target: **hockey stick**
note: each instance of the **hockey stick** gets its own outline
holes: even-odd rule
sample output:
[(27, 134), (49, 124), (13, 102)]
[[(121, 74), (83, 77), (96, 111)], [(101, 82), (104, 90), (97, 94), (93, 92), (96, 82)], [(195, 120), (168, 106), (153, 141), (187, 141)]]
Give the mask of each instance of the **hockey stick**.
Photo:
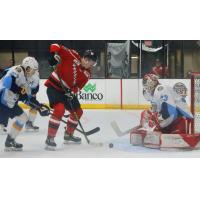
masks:
[(125, 131), (121, 131), (118, 125), (114, 120), (113, 122), (112, 120), (111, 125), (113, 129), (117, 135), (117, 136), (121, 137), (127, 134), (128, 134), (133, 131), (138, 131), (136, 130), (141, 131), (143, 131), (141, 130), (148, 132), (146, 133), (150, 133), (154, 131), (156, 127), (157, 126), (151, 127), (153, 128), (149, 127), (148, 129), (140, 126), (140, 125), (137, 126), (133, 128), (129, 129)]
[[(88, 136), (93, 134), (101, 130), (99, 129), (101, 128), (97, 127), (89, 131), (85, 131), (85, 134)], [(76, 129), (77, 131), (83, 134), (83, 131), (77, 128)], [(59, 120), (61, 121), (65, 124), (66, 124), (68, 123), (64, 120), (63, 119)], [(54, 115), (52, 114), (54, 113), (50, 112), (51, 115)]]
[(120, 137), (121, 137), (125, 135), (130, 133), (132, 130), (133, 129), (135, 128), (132, 128), (125, 131), (121, 131), (118, 125), (114, 120), (113, 122), (112, 120), (111, 125), (113, 129), (119, 138)]
[[(88, 144), (95, 146), (101, 146), (104, 144), (102, 143), (98, 143), (92, 142), (89, 140), (83, 127), (75, 110), (74, 109), (70, 99), (67, 99), (70, 107), (71, 107), (71, 109), (75, 117), (77, 122), (78, 122), (78, 124), (80, 127), (82, 132), (81, 132), (84, 136)], [(60, 84), (64, 93), (66, 94), (68, 93), (64, 85), (63, 84), (61, 79), (57, 71), (57, 75), (60, 82)], [(53, 66), (54, 70), (56, 70), (56, 66), (55, 65)], [(97, 127), (97, 128), (101, 129), (98, 127)]]

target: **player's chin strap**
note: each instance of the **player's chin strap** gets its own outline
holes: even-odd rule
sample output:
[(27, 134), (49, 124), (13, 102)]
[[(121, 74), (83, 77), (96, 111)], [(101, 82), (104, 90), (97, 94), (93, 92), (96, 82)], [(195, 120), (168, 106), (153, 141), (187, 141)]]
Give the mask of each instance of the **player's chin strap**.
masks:
[[(85, 132), (85, 131), (82, 125), (76, 112), (74, 108), (73, 107), (72, 103), (70, 99), (68, 99), (68, 102), (71, 109), (76, 119), (76, 122), (77, 120), (79, 127), (80, 125), (81, 131), (79, 131), (83, 134), (88, 144), (90, 144), (96, 146), (100, 146), (104, 145), (102, 143), (98, 143), (92, 142), (89, 140), (87, 136), (88, 132)], [(69, 94), (69, 90), (68, 92), (67, 90), (63, 84), (58, 72), (58, 69), (57, 71), (57, 75), (59, 79), (60, 83), (61, 86), (63, 91), (65, 94)], [(92, 130), (90, 131), (88, 131), (90, 132), (88, 133), (93, 132), (93, 130), (95, 130), (95, 132), (99, 131), (101, 129), (98, 127)], [(53, 66), (54, 70), (56, 70), (56, 66), (55, 65)], [(62, 119), (61, 121), (65, 123)], [(88, 134), (90, 135), (92, 134)]]

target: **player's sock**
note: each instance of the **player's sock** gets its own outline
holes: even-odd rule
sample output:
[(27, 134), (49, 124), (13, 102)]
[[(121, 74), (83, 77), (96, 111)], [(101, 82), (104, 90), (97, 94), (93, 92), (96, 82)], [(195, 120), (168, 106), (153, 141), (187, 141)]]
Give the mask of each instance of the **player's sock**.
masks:
[(49, 121), (48, 132), (48, 136), (51, 137), (55, 137), (58, 129), (60, 125), (60, 119), (59, 121), (56, 117), (52, 116), (51, 117)]
[(10, 133), (11, 137), (15, 139), (18, 134), (19, 136), (19, 132), (20, 133), (22, 129), (24, 124), (22, 123), (20, 122), (22, 121), (16, 120), (13, 124), (11, 128), (11, 129)]

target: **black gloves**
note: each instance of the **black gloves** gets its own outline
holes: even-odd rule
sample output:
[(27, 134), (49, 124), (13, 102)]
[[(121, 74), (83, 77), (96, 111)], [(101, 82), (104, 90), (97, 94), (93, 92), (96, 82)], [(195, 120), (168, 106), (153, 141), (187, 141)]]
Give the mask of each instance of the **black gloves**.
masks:
[(50, 114), (50, 108), (44, 104), (40, 104), (40, 108), (37, 109), (41, 116), (49, 116)]
[(46, 116), (50, 115), (50, 108), (44, 104), (39, 103), (36, 99), (37, 98), (33, 97), (31, 98), (30, 98), (28, 103), (29, 105), (30, 106), (35, 109), (39, 112), (41, 116)]
[(61, 60), (60, 56), (58, 54), (52, 53), (51, 53), (48, 60), (50, 66), (54, 66), (58, 64)]

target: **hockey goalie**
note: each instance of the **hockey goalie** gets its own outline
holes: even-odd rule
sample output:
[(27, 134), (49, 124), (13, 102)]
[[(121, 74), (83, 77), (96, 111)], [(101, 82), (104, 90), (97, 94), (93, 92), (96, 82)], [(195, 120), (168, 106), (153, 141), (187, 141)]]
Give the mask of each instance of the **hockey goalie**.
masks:
[(185, 99), (187, 95), (187, 89), (183, 83), (176, 83), (173, 88), (168, 86), (165, 86), (159, 83), (157, 75), (152, 74), (146, 74), (143, 79), (143, 94), (145, 99), (151, 104), (151, 108), (143, 111), (141, 114), (141, 118), (140, 123), (137, 127), (133, 128), (130, 135), (131, 139), (131, 144), (135, 145), (139, 145), (152, 148), (160, 148), (161, 150), (184, 149), (186, 150), (200, 148), (200, 134), (191, 134), (191, 122), (193, 117), (189, 110)]

